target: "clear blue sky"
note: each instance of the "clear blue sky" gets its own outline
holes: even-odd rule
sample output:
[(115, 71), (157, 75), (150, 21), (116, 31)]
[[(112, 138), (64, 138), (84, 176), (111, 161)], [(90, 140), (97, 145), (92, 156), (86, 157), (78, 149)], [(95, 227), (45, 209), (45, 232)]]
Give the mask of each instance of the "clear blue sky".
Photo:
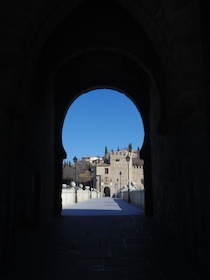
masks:
[(128, 148), (129, 143), (132, 143), (133, 149), (137, 150), (138, 146), (141, 149), (144, 139), (144, 129), (141, 116), (136, 106), (125, 94), (109, 89), (99, 89), (90, 91), (79, 96), (70, 106), (64, 121), (62, 135), (63, 146), (67, 154), (67, 160), (73, 162), (73, 157), (75, 156), (79, 159), (85, 156), (104, 156), (105, 146), (107, 146), (109, 152), (112, 148), (116, 152), (119, 146), (119, 149)]

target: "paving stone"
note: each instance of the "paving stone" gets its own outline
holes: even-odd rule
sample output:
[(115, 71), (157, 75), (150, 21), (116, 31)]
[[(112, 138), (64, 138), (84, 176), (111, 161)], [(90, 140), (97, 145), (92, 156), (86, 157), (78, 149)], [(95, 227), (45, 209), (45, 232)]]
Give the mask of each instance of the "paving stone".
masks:
[[(200, 280), (184, 255), (185, 249), (181, 243), (165, 231), (151, 219), (145, 217), (139, 212), (135, 215), (131, 214), (116, 216), (106, 215), (88, 216), (68, 216), (59, 218), (39, 230), (31, 230), (20, 247), (17, 247), (13, 255), (11, 263), (1, 279), (6, 280), (12, 280), (16, 278), (20, 278), (24, 280), (55, 280), (66, 279), (77, 280), (77, 279), (94, 280), (183, 280), (189, 279), (194, 280)], [(178, 252), (183, 255), (176, 258)], [(130, 207), (127, 202), (126, 207)]]

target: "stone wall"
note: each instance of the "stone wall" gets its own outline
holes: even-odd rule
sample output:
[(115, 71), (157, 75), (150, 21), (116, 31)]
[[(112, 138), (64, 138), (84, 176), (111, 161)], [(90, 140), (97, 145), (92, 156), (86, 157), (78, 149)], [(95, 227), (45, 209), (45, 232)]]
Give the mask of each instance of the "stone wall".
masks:
[[(134, 190), (130, 191), (130, 203), (134, 204), (135, 205), (139, 206), (143, 208), (145, 207), (145, 191), (143, 190)], [(124, 191), (118, 192), (117, 197), (122, 198), (127, 201), (128, 201), (128, 191), (126, 190), (122, 190)]]
[(133, 180), (136, 184), (135, 186), (140, 189), (143, 189), (144, 187), (144, 173), (143, 166), (132, 166), (132, 176)]
[[(77, 201), (78, 203), (84, 201), (85, 201), (92, 198), (97, 198), (101, 197), (101, 193), (100, 193), (96, 190), (92, 190), (92, 191), (85, 189), (87, 190), (78, 189), (77, 192)], [(62, 200), (62, 206), (65, 207), (67, 206), (75, 203), (75, 199), (76, 193), (74, 188), (69, 188), (71, 189), (62, 189), (62, 196), (61, 194)]]
[[(144, 189), (144, 179), (143, 181), (144, 176), (143, 165), (141, 166), (133, 165), (133, 159), (136, 155), (135, 153), (129, 152), (126, 150), (121, 150), (116, 152), (110, 152), (110, 164), (105, 164), (101, 163), (97, 165), (94, 169), (94, 174), (95, 172), (98, 179), (96, 184), (96, 188), (100, 191), (100, 183), (102, 183), (101, 192), (106, 187), (110, 187), (110, 196), (113, 196), (121, 188), (128, 185), (128, 178), (130, 183), (135, 181), (135, 186), (140, 189)], [(126, 159), (127, 154), (130, 156), (130, 161), (127, 163)], [(108, 174), (105, 174), (105, 168), (108, 168)]]

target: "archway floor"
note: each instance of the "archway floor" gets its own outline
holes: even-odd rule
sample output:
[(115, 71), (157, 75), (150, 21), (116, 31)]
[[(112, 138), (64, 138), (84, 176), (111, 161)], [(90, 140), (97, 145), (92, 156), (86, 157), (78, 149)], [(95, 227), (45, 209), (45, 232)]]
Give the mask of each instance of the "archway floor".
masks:
[[(122, 213), (120, 215), (96, 214), (99, 209), (95, 209), (99, 202), (93, 199), (88, 201), (89, 209), (80, 210), (76, 209), (72, 210), (75, 215), (69, 215), (71, 210), (69, 209), (67, 215), (57, 218), (50, 224), (38, 230), (33, 229), (28, 232), (22, 242), (19, 242), (12, 255), (11, 260), (4, 272), (2, 279), (7, 280), (18, 278), (23, 279), (38, 280), (82, 279), (101, 280), (143, 280), (149, 279), (160, 280), (167, 279), (172, 280), (179, 279), (187, 279), (196, 280), (201, 279), (197, 275), (190, 263), (190, 258), (182, 241), (174, 238), (152, 219), (144, 216), (143, 209), (139, 208), (139, 212), (135, 212), (133, 206), (124, 201), (117, 200), (112, 198), (104, 198), (107, 207), (114, 208), (106, 211)], [(90, 215), (91, 207), (96, 210)], [(117, 210), (117, 207), (125, 209), (121, 211)], [(80, 207), (84, 207), (85, 203)], [(77, 206), (79, 208), (79, 202)]]

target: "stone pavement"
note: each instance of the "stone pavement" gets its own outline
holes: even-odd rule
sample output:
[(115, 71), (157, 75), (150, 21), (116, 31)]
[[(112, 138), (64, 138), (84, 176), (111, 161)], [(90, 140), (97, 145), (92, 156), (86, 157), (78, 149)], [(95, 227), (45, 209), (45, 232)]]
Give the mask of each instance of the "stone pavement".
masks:
[(11, 261), (2, 277), (0, 279), (5, 280), (17, 279), (38, 280), (74, 280), (78, 279), (93, 280), (179, 280), (185, 279), (196, 280), (200, 280), (190, 261), (190, 257), (187, 253), (184, 245), (181, 240), (176, 239), (166, 231), (152, 219), (145, 217), (143, 209), (132, 205), (120, 199), (106, 198), (98, 198), (72, 205), (66, 206), (62, 213), (62, 217), (56, 219), (50, 224), (38, 230), (31, 230), (25, 233), (25, 239), (13, 252)]

